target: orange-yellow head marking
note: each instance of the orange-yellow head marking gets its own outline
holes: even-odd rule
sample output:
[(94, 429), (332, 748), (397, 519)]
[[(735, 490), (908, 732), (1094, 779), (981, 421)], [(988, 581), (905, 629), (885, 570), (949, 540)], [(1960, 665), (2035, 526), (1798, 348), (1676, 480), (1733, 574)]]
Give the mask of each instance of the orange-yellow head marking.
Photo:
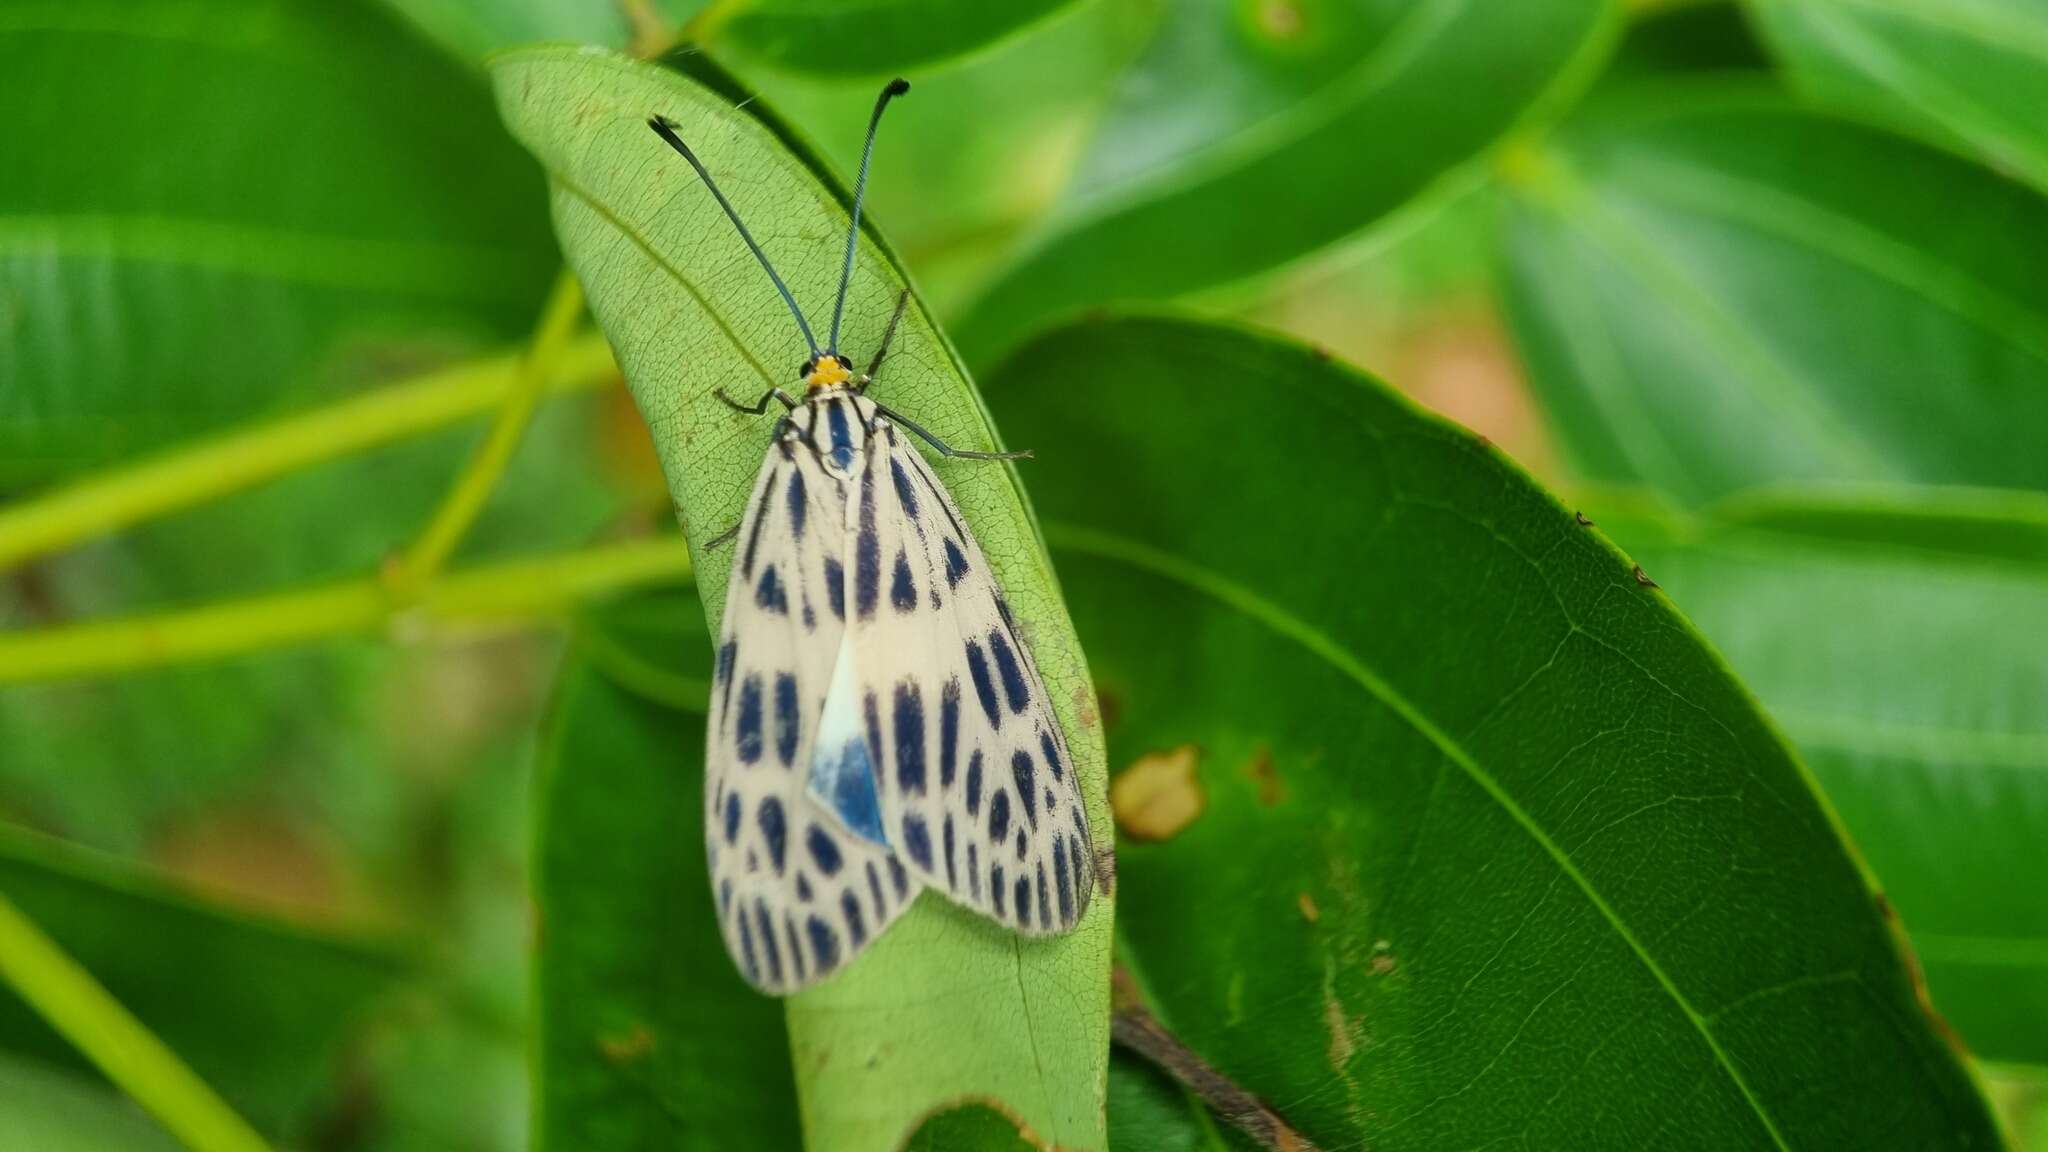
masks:
[(851, 379), (851, 373), (843, 360), (835, 355), (827, 354), (819, 357), (808, 369), (805, 379), (808, 390), (815, 391), (845, 384)]

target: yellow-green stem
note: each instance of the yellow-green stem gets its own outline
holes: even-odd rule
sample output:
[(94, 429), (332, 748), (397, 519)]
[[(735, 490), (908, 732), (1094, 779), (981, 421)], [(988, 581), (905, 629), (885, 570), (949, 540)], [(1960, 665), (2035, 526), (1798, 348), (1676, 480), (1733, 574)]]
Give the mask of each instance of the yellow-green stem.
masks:
[(233, 1109), (5, 896), (0, 896), (0, 976), (44, 1019), (102, 1071), (108, 1079), (159, 1120), (181, 1142), (195, 1152), (268, 1152), (268, 1145)]
[(584, 298), (574, 274), (564, 269), (557, 277), (534, 336), (488, 434), (448, 492), (429, 523), (398, 563), (385, 573), (395, 595), (409, 596), (441, 570), (484, 508), (520, 442), (539, 403), (545, 381), (552, 376), (582, 313)]
[[(514, 383), (520, 362), (507, 355), (436, 371), (304, 414), (287, 417), (182, 448), (0, 510), (0, 572), (32, 557), (51, 553), (134, 524), (248, 488), (291, 471), (442, 427), (503, 404)], [(614, 378), (616, 371), (603, 336), (593, 333), (568, 342), (548, 385), (559, 392), (587, 390)]]
[(152, 667), (222, 658), (401, 624), (429, 627), (469, 623), (530, 623), (560, 620), (580, 600), (639, 587), (686, 583), (692, 573), (687, 548), (680, 538), (670, 537), (485, 565), (448, 574), (423, 586), (407, 601), (395, 599), (381, 579), (369, 578), (182, 611), (88, 623), (0, 636), (0, 684), (43, 682), (122, 673)]

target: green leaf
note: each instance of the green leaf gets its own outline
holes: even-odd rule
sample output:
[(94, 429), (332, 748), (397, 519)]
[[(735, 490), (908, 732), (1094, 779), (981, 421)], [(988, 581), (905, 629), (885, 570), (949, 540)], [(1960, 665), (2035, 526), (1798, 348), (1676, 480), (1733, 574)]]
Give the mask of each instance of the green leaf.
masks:
[(0, 485), (29, 483), (334, 391), (369, 375), (499, 342), (524, 329), (539, 304), (554, 265), (533, 168), (502, 135), (480, 85), (374, 5), (284, 0), (255, 9), (232, 0), (144, 0), (101, 15), (56, 15), (60, 8), (20, 8), (0, 41), (0, 152), (35, 160), (0, 186), (0, 293), (10, 300), (0, 374)]
[(1112, 1152), (1237, 1152), (1258, 1147), (1246, 1137), (1207, 1115), (1187, 1090), (1158, 1069), (1119, 1049), (1112, 1052), (1108, 1094), (1109, 1141)]
[[(718, 387), (750, 398), (794, 380), (806, 351), (777, 295), (690, 169), (645, 127), (652, 113), (673, 119), (758, 234), (795, 294), (825, 326), (842, 253), (843, 189), (826, 182), (750, 109), (665, 70), (598, 53), (540, 49), (501, 57), (494, 69), (505, 120), (552, 176), (558, 232), (652, 430), (693, 555), (710, 619), (721, 611), (732, 550), (700, 547), (737, 523), (767, 443), (770, 421), (733, 414), (713, 394)], [(847, 970), (787, 1002), (808, 1148), (894, 1148), (936, 1107), (967, 1097), (999, 1101), (1043, 1137), (1074, 1148), (1100, 1148), (1102, 1084), (1106, 1061), (1110, 901), (1096, 900), (1084, 924), (1069, 937), (1028, 943), (939, 898), (927, 896)], [(943, 460), (937, 466), (1002, 581), (1056, 703), (1089, 790), (1093, 826), (1107, 828), (1099, 734), (1079, 722), (1090, 696), (1087, 673), (1011, 466)], [(985, 449), (996, 442), (978, 399), (923, 307), (913, 297), (875, 394), (955, 446)], [(876, 345), (905, 281), (879, 242), (862, 246), (848, 303), (846, 349), (864, 359)]]
[(1642, 84), (1647, 78), (1674, 74), (1764, 72), (1772, 64), (1737, 4), (1652, 3), (1635, 5), (1620, 42), (1595, 85), (1595, 94), (1611, 87)]
[(381, 0), (387, 6), (393, 8), (460, 62), (481, 68), (489, 54), (522, 45), (543, 42), (569, 42), (622, 49), (630, 47), (637, 38), (673, 33), (676, 26), (704, 9), (710, 0), (616, 0), (610, 3), (592, 3), (587, 0)]
[(115, 1091), (76, 1075), (10, 1055), (0, 1054), (0, 1128), (12, 1146), (42, 1152), (175, 1152), (180, 1146), (162, 1127)]
[(1045, 1146), (1022, 1132), (1012, 1118), (986, 1104), (970, 1103), (949, 1108), (927, 1119), (903, 1146), (903, 1152), (1037, 1152)]
[[(0, 889), (248, 1120), (267, 1130), (284, 1131), (333, 1090), (331, 1060), (340, 1039), (405, 971), (405, 959), (388, 944), (302, 925), (282, 923), (200, 902), (109, 859), (13, 828), (0, 825)], [(9, 990), (0, 990), (0, 1049), (71, 1067), (86, 1068), (81, 1058)]]
[(1048, 317), (1105, 301), (1167, 298), (1244, 279), (1349, 236), (1408, 202), (1492, 145), (1524, 119), (1577, 93), (1603, 58), (1617, 22), (1607, 0), (1525, 0), (1512, 5), (1479, 5), (1460, 0), (1364, 5), (1353, 0), (1278, 0), (1250, 5), (1185, 0), (1170, 7), (1154, 43), (1134, 67), (1101, 123), (1064, 204), (961, 325), (960, 344), (977, 361), (1002, 351)]
[(1748, 6), (1776, 53), (1788, 64), (1794, 81), (1814, 96), (1849, 109), (1890, 118), (1956, 145), (2048, 192), (2048, 14), (2036, 0), (1749, 0)]
[(1120, 943), (1167, 1026), (1323, 1147), (1468, 1148), (1495, 1142), (1571, 1148), (1994, 1148), (1999, 1137), (1970, 1077), (1920, 1009), (1903, 956), (1826, 811), (1751, 699), (1657, 590), (1638, 582), (1626, 561), (1494, 450), (1363, 377), (1294, 346), (1195, 322), (1138, 318), (1066, 328), (1021, 350), (989, 388), (1006, 424), (1042, 447), (1033, 489), (1101, 685), (1115, 761), (1193, 744), (1207, 811), (1169, 841), (1125, 844), (1120, 854)]
[[(745, 987), (721, 945), (702, 846), (702, 718), (640, 697), (578, 654), (567, 661), (557, 687), (540, 765), (534, 886), (542, 933), (535, 979), (535, 1147), (546, 1150), (796, 1148), (800, 1139), (787, 1036), (779, 1007)], [(677, 676), (706, 674), (709, 645), (696, 604), (694, 626), (680, 633), (663, 670)]]
[(794, 72), (877, 76), (936, 64), (987, 47), (1061, 11), (1075, 0), (798, 0), (716, 0), (690, 28), (695, 38), (713, 48), (734, 48), (744, 57)]
[(1995, 1060), (2048, 1064), (2048, 907), (2034, 895), (2048, 884), (2040, 832), (2048, 813), (2048, 677), (2038, 640), (2048, 633), (2048, 499), (2026, 495), (1818, 497), (1787, 494), (1733, 504), (1706, 521), (1615, 522), (1614, 531), (1755, 689), (1813, 771), (1905, 924), (1938, 1007), (1978, 1055)]
[(1637, 91), (1633, 100), (1613, 100), (1507, 166), (1505, 290), (1514, 331), (1554, 427), (1584, 478), (1610, 483), (1645, 482), (1690, 503), (1757, 485), (1795, 478), (2048, 488), (2048, 318), (2037, 288), (2048, 245), (2048, 200), (1956, 158), (1872, 129), (1794, 108), (1772, 94), (1746, 87), (1691, 83)]

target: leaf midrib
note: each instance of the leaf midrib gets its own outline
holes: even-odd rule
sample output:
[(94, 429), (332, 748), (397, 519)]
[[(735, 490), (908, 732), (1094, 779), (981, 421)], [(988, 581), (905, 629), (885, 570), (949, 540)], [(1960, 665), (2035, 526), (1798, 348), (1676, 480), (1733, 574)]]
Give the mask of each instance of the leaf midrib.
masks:
[(1744, 326), (1710, 290), (1612, 206), (1606, 204), (1560, 162), (1560, 182), (1527, 199), (1531, 206), (1546, 213), (1606, 256), (1667, 305), (1669, 313), (1727, 361), (1747, 368), (1722, 375), (1764, 407), (1798, 423), (1801, 432), (1832, 465), (1864, 477), (1895, 478), (1895, 468), (1844, 423), (1842, 415), (1824, 404), (1804, 377)]
[[(1830, 16), (1821, 5), (1803, 11), (1809, 30), (1869, 79), (1891, 82), (1892, 93), (1938, 110), (1943, 127), (2024, 169), (2036, 182), (2048, 173), (2048, 160), (2022, 130), (2000, 113), (1952, 87), (1913, 60), (1865, 34), (1867, 30), (1849, 25), (1839, 13)], [(2021, 47), (2016, 41), (1995, 45), (2009, 51)], [(1961, 26), (1941, 25), (1946, 31), (1961, 32)], [(2037, 52), (2020, 52), (2015, 54), (2033, 57)]]
[(1358, 684), (1456, 766), (1507, 814), (1574, 884), (1688, 1020), (1780, 1152), (1791, 1152), (1791, 1147), (1714, 1034), (1706, 1016), (1697, 1010), (1585, 874), (1483, 766), (1461, 745), (1362, 660), (1329, 635), (1225, 575), (1203, 568), (1187, 559), (1112, 532), (1069, 523), (1048, 521), (1043, 527), (1052, 545), (1119, 563), (1183, 585), (1297, 643)]
[[(2048, 63), (2048, 31), (2041, 25), (2013, 18), (1997, 8), (1955, 4), (1950, 0), (1934, 4), (1919, 0), (1832, 0), (1838, 7), (1859, 8), (1929, 25), (1998, 50), (2009, 51)], [(1781, 0), (1770, 1), (1783, 7)], [(1813, 5), (1799, 4), (1802, 9)]]
[(1994, 287), (1973, 272), (1927, 251), (1913, 248), (1811, 199), (1718, 170), (1661, 161), (1638, 161), (1630, 168), (1650, 177), (1649, 189), (1660, 199), (1701, 214), (1752, 227), (1759, 232), (1822, 256), (1830, 257), (1899, 286), (1932, 305), (2023, 350), (2037, 360), (2048, 362), (2048, 314)]
[(709, 296), (704, 293), (673, 263), (631, 225), (557, 167), (550, 165), (547, 170), (550, 180), (569, 193), (607, 222), (682, 288), (713, 322), (720, 334), (739, 357), (752, 368), (766, 386), (775, 387), (781, 381), (756, 358)]

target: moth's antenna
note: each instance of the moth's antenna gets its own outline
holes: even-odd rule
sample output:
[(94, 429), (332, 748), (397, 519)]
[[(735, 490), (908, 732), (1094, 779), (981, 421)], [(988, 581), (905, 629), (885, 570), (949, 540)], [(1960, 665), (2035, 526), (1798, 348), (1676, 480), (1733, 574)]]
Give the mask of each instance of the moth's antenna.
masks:
[(675, 132), (673, 123), (659, 115), (648, 118), (648, 126), (687, 160), (701, 178), (784, 299), (806, 342), (813, 359), (821, 353), (804, 317), (793, 296), (773, 267), (763, 250), (750, 234), (734, 208), (717, 186), (707, 169)]
[(851, 220), (842, 271), (842, 277), (835, 302), (828, 352), (836, 353), (844, 305), (853, 268), (859, 232), (861, 210), (871, 157), (880, 120), (891, 99), (907, 92), (910, 86), (906, 80), (898, 78), (889, 82), (879, 95), (873, 111), (865, 142), (852, 205)]

